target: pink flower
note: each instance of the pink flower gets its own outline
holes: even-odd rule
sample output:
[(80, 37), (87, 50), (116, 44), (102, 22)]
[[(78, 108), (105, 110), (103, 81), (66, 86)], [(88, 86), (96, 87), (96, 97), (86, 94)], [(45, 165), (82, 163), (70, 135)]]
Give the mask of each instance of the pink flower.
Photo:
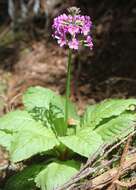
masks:
[(93, 47), (92, 37), (91, 36), (87, 36), (86, 43), (87, 41), (87, 45), (91, 50)]
[[(52, 27), (54, 31), (53, 37), (55, 38), (60, 46), (60, 47), (67, 46), (71, 49), (73, 49), (78, 50), (81, 45), (84, 44), (92, 49), (93, 46), (92, 39), (89, 35), (92, 27), (92, 22), (90, 17), (89, 16), (85, 16), (78, 14), (74, 13), (76, 14), (67, 14), (69, 15), (63, 14), (55, 18), (54, 19)], [(80, 40), (79, 38), (80, 36)]]
[(82, 31), (85, 36), (87, 36), (90, 31), (90, 28), (86, 26), (82, 28)]
[(72, 49), (78, 50), (79, 43), (78, 40), (76, 40), (75, 38), (70, 41), (68, 43), (69, 48)]
[(78, 33), (79, 31), (79, 27), (75, 25), (76, 26), (71, 25), (70, 27), (69, 25), (68, 32), (72, 35), (74, 35)]
[(61, 46), (59, 47), (64, 47), (62, 46), (66, 45), (67, 42), (65, 37), (63, 36), (61, 37), (57, 37), (58, 41), (57, 39), (59, 45)]

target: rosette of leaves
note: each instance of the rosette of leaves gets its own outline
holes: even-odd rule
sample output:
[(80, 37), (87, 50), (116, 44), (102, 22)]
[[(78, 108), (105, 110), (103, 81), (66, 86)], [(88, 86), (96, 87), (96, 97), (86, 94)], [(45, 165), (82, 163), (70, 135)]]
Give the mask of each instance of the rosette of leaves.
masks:
[[(135, 99), (116, 99), (106, 100), (100, 103), (88, 107), (82, 117), (78, 117), (74, 104), (69, 101), (69, 120), (73, 121), (68, 123), (68, 128), (66, 127), (65, 116), (65, 99), (52, 91), (41, 87), (30, 87), (23, 96), (24, 110), (18, 110), (8, 113), (0, 118), (0, 144), (8, 150), (10, 155), (10, 160), (12, 163), (25, 162), (26, 160), (31, 159), (35, 156), (41, 158), (42, 156), (42, 162), (37, 160), (37, 164), (33, 164), (26, 167), (23, 171), (19, 172), (8, 179), (7, 183), (5, 186), (5, 190), (25, 190), (32, 190), (37, 187), (43, 190), (52, 190), (65, 183), (80, 170), (80, 167), (82, 158), (87, 158), (93, 156), (102, 145), (108, 143), (108, 144), (113, 143), (119, 139), (123, 138), (134, 130), (136, 119), (136, 115), (135, 111), (136, 101)], [(80, 162), (74, 159), (81, 156)]]

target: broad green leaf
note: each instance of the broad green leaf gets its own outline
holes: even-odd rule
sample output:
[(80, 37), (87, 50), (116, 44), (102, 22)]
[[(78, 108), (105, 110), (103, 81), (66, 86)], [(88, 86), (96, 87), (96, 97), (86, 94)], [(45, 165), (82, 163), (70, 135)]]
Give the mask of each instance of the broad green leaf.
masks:
[(1, 145), (7, 149), (7, 150), (11, 150), (10, 149), (11, 142), (13, 138), (12, 135), (0, 130), (0, 145)]
[(21, 131), (18, 133), (13, 135), (13, 137), (14, 141), (11, 143), (11, 147), (10, 152), (12, 162), (17, 162), (30, 158), (30, 157), (39, 153), (45, 152), (52, 149), (56, 146), (60, 144), (59, 143), (54, 134), (50, 129), (44, 128), (33, 128), (33, 130), (25, 130)]
[(16, 174), (12, 176), (8, 179), (4, 188), (4, 190), (34, 190), (36, 186), (35, 182), (34, 181), (35, 178), (41, 170), (45, 168), (45, 165), (43, 164), (36, 164), (38, 165), (34, 164), (36, 165), (32, 165), (24, 169), (20, 172), (19, 172)]
[(93, 110), (94, 112), (97, 106), (97, 104), (95, 105), (88, 106), (82, 118), (81, 119), (81, 126), (86, 127), (91, 127), (89, 126), (93, 127), (90, 125), (91, 121), (91, 117), (93, 113)]
[(83, 117), (82, 124), (84, 126), (88, 126), (92, 128), (93, 129), (98, 125), (99, 125), (102, 120), (103, 122), (103, 119), (108, 118), (119, 115), (127, 110), (131, 110), (131, 109), (133, 105), (136, 106), (136, 99), (125, 99), (127, 100), (121, 99), (109, 99), (111, 100), (106, 100), (98, 104), (91, 106), (89, 106), (85, 113)]
[(63, 112), (58, 108), (55, 106), (51, 105), (50, 104), (49, 109), (41, 108), (37, 108), (33, 109), (30, 113), (33, 118), (37, 121), (40, 121), (41, 122), (43, 126), (50, 128), (52, 128), (53, 132), (59, 136), (64, 136), (66, 134), (66, 130), (67, 128)]
[[(48, 89), (41, 87), (30, 87), (26, 92), (23, 97), (23, 101), (26, 108), (31, 111), (32, 110), (36, 107), (49, 109), (50, 104), (57, 107), (62, 110), (62, 114), (65, 115), (65, 98), (62, 97), (58, 95), (54, 92)], [(69, 117), (71, 117), (75, 119), (79, 119), (78, 118), (74, 104), (69, 101)]]
[(57, 188), (58, 186), (62, 185), (66, 182), (79, 171), (80, 167), (79, 163), (78, 163), (74, 161), (67, 161), (61, 162), (57, 161), (59, 162), (54, 162), (48, 165), (44, 170), (39, 173), (35, 179), (36, 185), (43, 190), (53, 190)]
[(100, 135), (99, 135), (94, 131), (93, 131), (89, 128), (85, 128), (83, 129), (79, 131), (78, 131), (76, 135), (61, 137), (59, 138), (62, 143), (69, 148), (75, 152), (83, 156), (88, 157), (94, 154), (97, 150), (103, 143), (103, 142)]
[(64, 136), (66, 133), (67, 126), (66, 125), (64, 118), (56, 118), (53, 122), (55, 129), (56, 132), (58, 136)]
[(126, 136), (127, 135), (134, 130), (134, 127), (136, 123), (136, 115), (135, 115), (128, 113), (124, 113), (117, 117), (113, 119), (112, 119), (106, 123), (102, 125), (101, 125), (95, 130), (100, 136), (101, 134), (101, 136), (104, 141), (113, 142), (119, 138), (119, 139)]
[(16, 111), (10, 112), (5, 115), (4, 116), (0, 118), (0, 129), (7, 131), (12, 133), (15, 132), (19, 131), (23, 129), (33, 128), (35, 126), (39, 124), (31, 117), (31, 115), (26, 111), (22, 111), (18, 110)]
[(30, 87), (26, 92), (23, 97), (23, 101), (25, 106), (28, 110), (31, 110), (36, 107), (44, 107), (48, 109), (51, 102), (54, 105), (59, 104), (57, 105), (61, 104), (61, 97), (51, 90), (41, 87), (37, 86), (38, 87)]

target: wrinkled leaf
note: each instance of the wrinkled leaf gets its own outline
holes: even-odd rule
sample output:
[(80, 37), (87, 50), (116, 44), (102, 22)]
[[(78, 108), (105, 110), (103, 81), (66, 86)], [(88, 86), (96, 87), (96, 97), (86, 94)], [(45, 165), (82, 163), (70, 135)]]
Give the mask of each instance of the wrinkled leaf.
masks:
[(102, 125), (101, 125), (95, 130), (100, 136), (101, 134), (101, 136), (104, 141), (113, 142), (119, 138), (119, 139), (126, 136), (127, 135), (134, 130), (134, 129), (136, 122), (136, 115), (131, 114), (127, 113), (123, 113), (125, 114), (121, 114), (119, 117), (112, 119), (106, 123)]
[(74, 151), (74, 152), (86, 157), (92, 156), (98, 149), (103, 143), (103, 142), (100, 135), (99, 135), (95, 132), (93, 131), (89, 128), (85, 128), (83, 129), (79, 131), (78, 131), (76, 135), (61, 137), (59, 138), (62, 143), (70, 149)]
[(126, 111), (127, 110), (131, 110), (131, 109), (133, 105), (136, 106), (136, 99), (125, 99), (127, 100), (121, 99), (109, 99), (111, 100), (106, 100), (98, 104), (91, 106), (89, 106), (85, 113), (82, 121), (82, 125), (86, 127), (87, 126), (91, 127), (93, 129), (98, 125), (99, 125), (102, 120), (106, 118), (111, 118), (109, 117), (117, 116)]
[(10, 112), (5, 115), (4, 116), (0, 118), (0, 129), (7, 131), (12, 133), (15, 132), (19, 131), (23, 129), (28, 129), (32, 128), (37, 125), (37, 123), (31, 116), (27, 111), (21, 111), (17, 110), (17, 111)]
[(54, 134), (50, 129), (44, 128), (33, 128), (33, 130), (25, 130), (21, 131), (13, 136), (14, 141), (12, 142), (10, 152), (12, 162), (18, 162), (29, 158), (34, 155), (53, 149), (55, 146), (59, 145), (59, 143), (56, 138)]
[(61, 97), (54, 92), (52, 90), (37, 86), (38, 87), (30, 87), (26, 92), (23, 97), (23, 101), (25, 106), (28, 110), (31, 110), (36, 107), (44, 107), (48, 109), (51, 102), (54, 105), (58, 104), (57, 105), (61, 104)]
[(92, 127), (90, 123), (91, 123), (91, 117), (93, 113), (93, 112), (96, 108), (97, 104), (95, 105), (88, 106), (82, 118), (81, 119), (81, 125), (84, 127), (91, 127), (92, 129)]
[[(25, 106), (28, 110), (32, 110), (36, 107), (49, 109), (51, 103), (53, 106), (57, 106), (60, 110), (61, 109), (64, 116), (65, 116), (65, 99), (58, 95), (54, 92), (48, 89), (41, 87), (30, 87), (26, 92), (23, 97), (23, 101)], [(73, 119), (78, 119), (78, 118), (75, 107), (73, 103), (69, 101), (69, 116), (75, 118)]]
[(36, 183), (39, 188), (41, 188), (41, 190), (53, 190), (57, 188), (58, 186), (62, 185), (66, 182), (74, 175), (79, 171), (80, 167), (79, 163), (78, 163), (74, 161), (67, 161), (61, 162), (57, 161), (59, 162), (54, 162), (50, 164), (43, 170), (38, 174), (35, 180)]

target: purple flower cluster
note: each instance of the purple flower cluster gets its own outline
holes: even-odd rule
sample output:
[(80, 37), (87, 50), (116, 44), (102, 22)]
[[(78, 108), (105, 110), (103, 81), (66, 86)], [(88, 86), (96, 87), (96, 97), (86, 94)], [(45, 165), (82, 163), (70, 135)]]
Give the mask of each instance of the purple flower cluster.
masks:
[(90, 35), (90, 31), (92, 27), (92, 23), (90, 18), (89, 16), (75, 15), (69, 15), (63, 14), (59, 16), (55, 18), (54, 17), (54, 21), (52, 27), (54, 31), (53, 36), (57, 41), (61, 48), (62, 47), (66, 45), (71, 49), (73, 49), (78, 50), (81, 45), (83, 45), (88, 46), (91, 50), (93, 47), (92, 39)]

